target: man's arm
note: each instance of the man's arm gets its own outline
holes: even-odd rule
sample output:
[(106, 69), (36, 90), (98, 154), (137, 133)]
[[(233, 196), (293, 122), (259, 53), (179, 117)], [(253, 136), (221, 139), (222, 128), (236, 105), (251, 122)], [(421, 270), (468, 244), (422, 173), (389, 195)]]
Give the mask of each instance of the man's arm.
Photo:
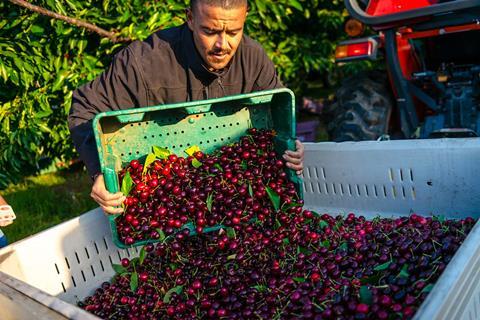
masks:
[(142, 71), (137, 61), (130, 48), (128, 47), (118, 53), (114, 58), (109, 68), (105, 71), (96, 79), (84, 85), (73, 92), (72, 103), (68, 119), (69, 128), (75, 146), (86, 166), (88, 171), (91, 176), (100, 173), (100, 168), (97, 150), (92, 125), (92, 119), (99, 113), (106, 111), (132, 108), (147, 105), (147, 90)]

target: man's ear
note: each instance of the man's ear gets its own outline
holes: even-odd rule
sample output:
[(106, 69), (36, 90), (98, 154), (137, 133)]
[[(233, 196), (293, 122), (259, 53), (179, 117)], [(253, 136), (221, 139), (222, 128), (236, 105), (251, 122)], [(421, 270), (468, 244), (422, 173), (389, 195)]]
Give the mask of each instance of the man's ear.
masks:
[(187, 24), (188, 24), (190, 30), (193, 30), (193, 14), (191, 8), (189, 8), (185, 9), (185, 11), (187, 20)]

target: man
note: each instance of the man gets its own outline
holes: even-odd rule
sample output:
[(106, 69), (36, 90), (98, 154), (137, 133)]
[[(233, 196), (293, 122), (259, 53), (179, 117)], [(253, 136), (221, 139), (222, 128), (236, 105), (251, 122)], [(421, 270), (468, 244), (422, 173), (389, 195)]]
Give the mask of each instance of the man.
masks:
[[(282, 87), (275, 71), (273, 63), (259, 44), (243, 34), (244, 25), (247, 15), (247, 0), (192, 0), (190, 7), (187, 11), (187, 23), (181, 26), (160, 31), (152, 35), (144, 42), (136, 41), (125, 48), (115, 56), (109, 68), (95, 80), (74, 91), (71, 110), (68, 121), (74, 143), (94, 180), (91, 196), (107, 213), (121, 213), (123, 208), (114, 208), (121, 205), (124, 197), (121, 193), (111, 194), (105, 189), (103, 177), (100, 173), (99, 162), (91, 122), (95, 115), (104, 111), (150, 106), (220, 97)], [(288, 166), (300, 174), (303, 168), (303, 145), (297, 140), (297, 151), (287, 151), (284, 156)]]

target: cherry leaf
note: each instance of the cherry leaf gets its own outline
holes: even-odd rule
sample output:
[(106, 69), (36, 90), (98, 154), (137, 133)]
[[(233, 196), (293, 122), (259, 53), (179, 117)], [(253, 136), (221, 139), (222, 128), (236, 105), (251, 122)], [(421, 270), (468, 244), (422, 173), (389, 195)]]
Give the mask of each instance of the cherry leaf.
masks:
[(408, 278), (409, 276), (409, 274), (407, 270), (408, 270), (408, 265), (406, 264), (404, 264), (401, 270), (397, 276), (397, 277), (401, 277)]
[(158, 232), (159, 236), (159, 241), (163, 242), (164, 241), (166, 237), (164, 231), (162, 229), (158, 228), (155, 230)]
[(329, 226), (329, 225), (326, 221), (322, 220), (320, 220), (319, 225), (320, 229), (323, 229)]
[(213, 199), (213, 193), (210, 193), (207, 197), (206, 202), (207, 208), (210, 213), (211, 211)]
[(173, 293), (175, 293), (179, 295), (183, 290), (183, 285), (181, 285), (174, 287), (167, 291), (163, 299), (163, 302), (166, 303), (170, 303), (171, 297)]
[(112, 264), (112, 266), (116, 274), (121, 274), (127, 272), (127, 269), (126, 268), (119, 264)]
[(280, 207), (280, 196), (272, 189), (268, 186), (266, 187), (266, 191), (274, 207), (275, 211), (278, 211)]
[(146, 256), (146, 252), (145, 247), (142, 247), (142, 248), (139, 255), (139, 264), (142, 265), (144, 260)]
[(236, 233), (234, 228), (230, 227), (229, 226), (226, 230), (227, 237), (230, 239), (235, 239), (236, 237)]
[(202, 166), (202, 163), (198, 160), (195, 158), (193, 158), (192, 161), (192, 166), (196, 168), (200, 168), (198, 167)]
[(160, 159), (164, 159), (168, 158), (168, 156), (172, 153), (168, 149), (156, 146), (153, 146), (153, 153), (156, 157)]
[(387, 261), (387, 262), (380, 265), (377, 265), (375, 268), (374, 266), (374, 271), (379, 271), (386, 270), (388, 268), (392, 261), (390, 260), (391, 261)]
[(368, 305), (371, 305), (373, 301), (373, 297), (371, 292), (369, 288), (366, 286), (361, 286), (359, 291), (360, 299), (361, 302)]
[(130, 290), (131, 288), (132, 292), (136, 292), (136, 291), (138, 287), (138, 274), (137, 272), (133, 272), (130, 279)]
[(244, 160), (242, 160), (241, 164), (241, 168), (244, 170), (246, 170), (248, 167), (247, 162)]
[(199, 147), (196, 145), (194, 145), (190, 147), (185, 150), (185, 153), (190, 156), (194, 156), (195, 153), (201, 151)]
[(131, 177), (130, 172), (127, 171), (127, 172), (123, 178), (122, 181), (121, 187), (121, 191), (126, 197), (129, 194), (133, 186), (133, 181)]
[(426, 287), (425, 286), (421, 292), (422, 293), (428, 293), (433, 289), (434, 285), (432, 284), (428, 284)]
[(153, 163), (157, 158), (157, 156), (153, 153), (151, 153), (147, 155), (144, 165), (142, 175), (145, 175), (146, 171), (147, 173), (148, 168), (152, 162)]

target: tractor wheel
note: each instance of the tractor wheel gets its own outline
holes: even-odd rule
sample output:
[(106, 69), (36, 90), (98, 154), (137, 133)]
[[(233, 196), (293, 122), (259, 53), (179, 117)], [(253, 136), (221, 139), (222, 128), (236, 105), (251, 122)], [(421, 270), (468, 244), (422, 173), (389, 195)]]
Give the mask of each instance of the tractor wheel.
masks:
[(329, 120), (327, 128), (330, 140), (338, 142), (345, 141), (374, 140), (384, 134), (388, 133), (390, 116), (394, 105), (394, 101), (390, 84), (385, 72), (377, 71), (370, 71), (361, 73), (345, 80), (337, 91), (335, 101), (329, 107), (327, 111), (327, 116)]

